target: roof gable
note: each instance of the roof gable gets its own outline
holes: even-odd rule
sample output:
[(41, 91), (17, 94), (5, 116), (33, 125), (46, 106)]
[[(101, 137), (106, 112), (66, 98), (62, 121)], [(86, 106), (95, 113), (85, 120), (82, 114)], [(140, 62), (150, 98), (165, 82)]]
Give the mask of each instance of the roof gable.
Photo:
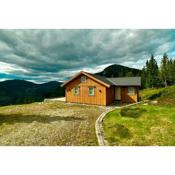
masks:
[(69, 80), (64, 83), (61, 85), (62, 87), (66, 85), (71, 82), (79, 76), (82, 75), (88, 76), (87, 77), (92, 79), (103, 85), (107, 87), (111, 87), (109, 86), (113, 85), (111, 82), (104, 77), (97, 75), (99, 76), (91, 74), (83, 71), (82, 71), (78, 73)]

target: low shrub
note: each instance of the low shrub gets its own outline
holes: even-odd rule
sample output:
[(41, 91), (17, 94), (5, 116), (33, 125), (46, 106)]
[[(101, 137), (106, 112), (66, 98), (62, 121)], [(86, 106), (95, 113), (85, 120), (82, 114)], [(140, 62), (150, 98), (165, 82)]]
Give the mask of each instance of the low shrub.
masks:
[(141, 114), (147, 110), (142, 108), (136, 107), (138, 108), (122, 108), (120, 111), (120, 115), (123, 116), (127, 117), (136, 118), (141, 117), (139, 116), (143, 115)]
[(153, 94), (148, 97), (149, 100), (153, 100), (161, 96), (162, 94), (162, 92), (158, 92), (158, 93)]

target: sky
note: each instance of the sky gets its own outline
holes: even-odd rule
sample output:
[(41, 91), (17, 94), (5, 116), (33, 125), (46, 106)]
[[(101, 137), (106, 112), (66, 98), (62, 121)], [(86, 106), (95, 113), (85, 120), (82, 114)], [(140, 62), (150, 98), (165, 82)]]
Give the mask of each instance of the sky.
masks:
[(166, 29), (162, 30), (123, 30), (119, 29), (113, 30), (90, 30), (80, 29), (82, 30), (74, 29), (66, 30), (62, 29), (44, 30), (34, 30), (18, 29), (14, 30), (10, 29), (11, 30), (0, 30), (0, 82), (9, 79), (21, 79), (41, 83), (51, 81), (64, 81), (78, 72), (82, 70), (93, 73), (101, 71), (106, 67), (112, 64), (118, 64), (134, 68), (142, 69), (147, 59), (149, 59), (151, 54), (153, 53), (159, 64), (162, 56), (165, 51), (171, 58), (175, 58), (175, 30), (170, 30)]

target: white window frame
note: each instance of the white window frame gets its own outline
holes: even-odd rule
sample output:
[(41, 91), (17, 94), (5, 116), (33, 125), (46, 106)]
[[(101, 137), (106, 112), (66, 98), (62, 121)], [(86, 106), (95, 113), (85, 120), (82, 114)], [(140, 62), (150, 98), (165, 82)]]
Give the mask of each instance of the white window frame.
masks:
[(87, 76), (81, 76), (81, 83), (85, 83), (87, 78), (85, 77)]
[(135, 87), (128, 87), (128, 95), (135, 95)]
[[(93, 86), (89, 86), (88, 89), (88, 95), (91, 96), (95, 96), (95, 87)], [(90, 89), (93, 88), (93, 92), (92, 90), (93, 93), (91, 95), (90, 91), (91, 93)]]
[(75, 86), (74, 89), (74, 95), (76, 96), (80, 95), (79, 94), (80, 89), (79, 86)]

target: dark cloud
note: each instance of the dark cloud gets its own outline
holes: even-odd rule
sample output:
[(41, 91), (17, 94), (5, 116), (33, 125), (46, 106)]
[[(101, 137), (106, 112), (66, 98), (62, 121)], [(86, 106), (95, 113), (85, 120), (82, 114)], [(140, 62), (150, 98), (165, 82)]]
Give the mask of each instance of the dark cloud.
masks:
[(160, 56), (165, 52), (169, 53), (173, 57), (175, 54), (174, 50), (175, 46), (175, 30), (0, 30), (0, 60), (1, 64), (0, 73), (2, 73), (0, 77), (2, 79), (9, 76), (2, 76), (7, 74), (11, 77), (18, 77), (24, 79), (32, 80), (40, 82), (44, 82), (52, 80), (63, 80), (80, 70), (94, 71), (92, 72), (98, 71), (108, 65), (115, 63), (133, 67), (142, 68), (145, 62), (153, 52), (156, 56)]

